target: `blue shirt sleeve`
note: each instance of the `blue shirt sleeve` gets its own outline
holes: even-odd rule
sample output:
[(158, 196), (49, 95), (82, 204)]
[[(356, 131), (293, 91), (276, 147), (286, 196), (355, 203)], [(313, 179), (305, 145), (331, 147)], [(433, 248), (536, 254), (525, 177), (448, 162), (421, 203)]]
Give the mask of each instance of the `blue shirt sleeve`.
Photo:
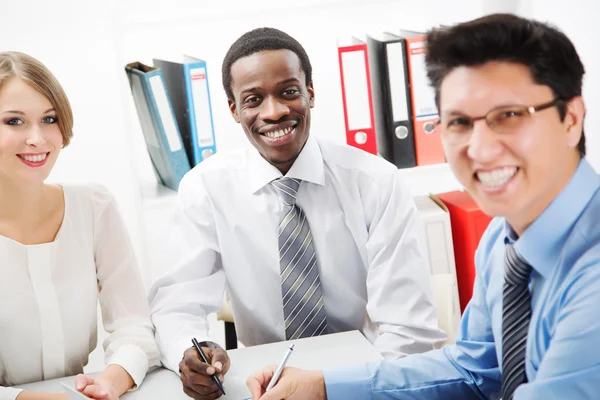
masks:
[(331, 370), (323, 370), (328, 400), (339, 400), (351, 398), (380, 399), (396, 398), (401, 399), (427, 400), (455, 398), (466, 399), (488, 399), (501, 390), (501, 374), (498, 364), (491, 321), (486, 300), (486, 288), (483, 277), (478, 273), (475, 280), (473, 296), (463, 315), (456, 345), (447, 345), (443, 349), (413, 355), (397, 360), (366, 364)]

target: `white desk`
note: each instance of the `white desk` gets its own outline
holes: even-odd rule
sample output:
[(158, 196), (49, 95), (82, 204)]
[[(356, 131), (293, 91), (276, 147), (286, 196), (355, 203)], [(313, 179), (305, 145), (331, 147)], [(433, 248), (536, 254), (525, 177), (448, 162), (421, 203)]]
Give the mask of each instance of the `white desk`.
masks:
[[(333, 334), (293, 341), (295, 345), (294, 351), (287, 365), (306, 369), (324, 369), (364, 362), (383, 360), (380, 354), (357, 330), (343, 333)], [(250, 395), (246, 387), (245, 382), (248, 376), (255, 371), (270, 364), (279, 364), (289, 345), (287, 341), (259, 346), (249, 347), (228, 351), (231, 361), (231, 367), (224, 380), (224, 387), (227, 394), (222, 399), (242, 400)], [(183, 391), (178, 375), (167, 369), (159, 369), (148, 375), (139, 390), (125, 394), (120, 399), (127, 400), (159, 400), (190, 400)], [(74, 385), (73, 377), (64, 378), (22, 385), (22, 389), (43, 392), (64, 392), (59, 381), (64, 380)]]

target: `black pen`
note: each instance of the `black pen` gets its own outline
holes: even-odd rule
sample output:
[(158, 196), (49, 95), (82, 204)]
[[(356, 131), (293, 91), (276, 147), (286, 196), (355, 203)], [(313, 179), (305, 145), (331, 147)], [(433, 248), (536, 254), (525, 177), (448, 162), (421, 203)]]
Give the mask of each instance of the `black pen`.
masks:
[[(204, 363), (211, 365), (201, 347), (197, 340), (194, 338), (192, 338), (192, 342), (194, 346), (200, 355)], [(215, 373), (212, 376), (213, 381), (215, 382), (223, 394), (223, 395), (227, 394), (225, 392), (222, 384)]]

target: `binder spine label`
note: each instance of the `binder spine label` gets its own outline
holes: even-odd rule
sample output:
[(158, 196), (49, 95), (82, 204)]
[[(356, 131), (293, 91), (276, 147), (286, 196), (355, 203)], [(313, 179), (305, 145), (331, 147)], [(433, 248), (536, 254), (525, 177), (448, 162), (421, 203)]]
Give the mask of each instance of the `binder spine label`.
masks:
[(371, 121), (368, 86), (367, 75), (364, 51), (351, 51), (342, 53), (343, 74), (343, 78), (345, 89), (345, 98), (347, 110), (348, 130), (368, 129), (372, 128)]
[(426, 47), (426, 42), (415, 42), (410, 44), (410, 57), (412, 76), (412, 90), (414, 98), (414, 113), (417, 119), (436, 117), (438, 113), (435, 103), (435, 93), (433, 89), (430, 85), (426, 73), (425, 59)]
[(193, 68), (190, 70), (190, 74), (193, 97), (196, 128), (198, 143), (199, 147), (207, 147), (214, 146), (213, 127), (209, 101), (209, 97), (206, 73), (206, 69), (203, 67), (198, 68)]
[(182, 145), (178, 130), (175, 124), (174, 118), (168, 102), (165, 88), (161, 76), (155, 75), (149, 78), (150, 85), (156, 104), (161, 121), (164, 128), (170, 151), (172, 152), (176, 152), (182, 149)]
[(393, 121), (406, 121), (410, 119), (408, 111), (408, 104), (409, 100), (406, 95), (406, 72), (404, 66), (404, 62), (403, 47), (401, 43), (389, 43), (387, 46), (387, 58), (389, 82), (389, 86), (391, 94), (391, 100)]

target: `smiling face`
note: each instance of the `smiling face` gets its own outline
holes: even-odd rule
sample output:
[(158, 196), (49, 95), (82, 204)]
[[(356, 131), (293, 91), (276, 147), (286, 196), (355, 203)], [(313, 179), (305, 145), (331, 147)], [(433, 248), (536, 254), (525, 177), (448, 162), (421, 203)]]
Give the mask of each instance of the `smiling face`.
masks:
[[(470, 118), (479, 117), (498, 107), (518, 105), (533, 106), (550, 102), (555, 98), (549, 86), (535, 84), (526, 65), (501, 62), (490, 62), (481, 66), (456, 68), (445, 77), (440, 88), (440, 113), (443, 144), (448, 161), (454, 173), (485, 213), (494, 216), (504, 216), (515, 231), (520, 234), (536, 219), (568, 183), (580, 160), (577, 145), (581, 136), (584, 107), (582, 97), (576, 97), (567, 103), (566, 117), (561, 121), (557, 107), (553, 106), (524, 117), (522, 121), (507, 132), (500, 133), (490, 128), (484, 119), (475, 121), (472, 129), (462, 130), (464, 135), (459, 137), (451, 133), (454, 125), (461, 125)], [(505, 117), (515, 117), (510, 113), (506, 113)]]
[(312, 84), (306, 85), (304, 73), (297, 55), (289, 49), (261, 51), (239, 59), (231, 66), (232, 90), (235, 100), (229, 100), (230, 110), (236, 122), (240, 123), (247, 137), (263, 158), (276, 167), (285, 175), (300, 153), (309, 135), (310, 125), (310, 110), (314, 105), (314, 92)]
[(57, 123), (57, 115), (53, 106), (47, 98), (19, 78), (14, 77), (5, 81), (0, 88), (0, 180), (24, 181), (38, 183), (43, 182), (48, 176), (55, 163), (63, 143), (63, 137)]

